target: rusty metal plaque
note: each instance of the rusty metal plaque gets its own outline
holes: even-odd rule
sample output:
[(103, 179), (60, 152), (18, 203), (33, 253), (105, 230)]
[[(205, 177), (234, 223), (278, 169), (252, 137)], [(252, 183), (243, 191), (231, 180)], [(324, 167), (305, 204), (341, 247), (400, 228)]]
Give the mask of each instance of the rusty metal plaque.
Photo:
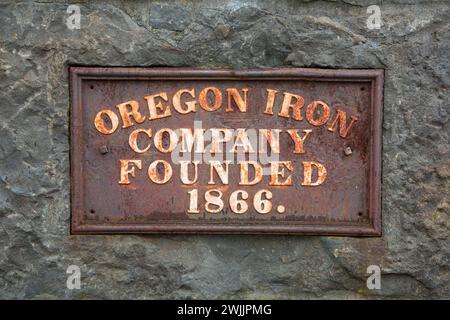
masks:
[(381, 139), (383, 70), (270, 69), (266, 70), (216, 70), (153, 68), (108, 68), (70, 67), (71, 104), (71, 230), (73, 234), (98, 233), (235, 233), (377, 236), (381, 235)]

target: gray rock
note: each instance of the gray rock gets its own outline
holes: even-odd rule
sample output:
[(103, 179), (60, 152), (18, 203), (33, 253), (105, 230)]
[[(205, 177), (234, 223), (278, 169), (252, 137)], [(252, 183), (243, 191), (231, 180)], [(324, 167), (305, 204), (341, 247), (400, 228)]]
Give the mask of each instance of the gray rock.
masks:
[[(117, 0), (111, 1), (80, 2), (81, 29), (70, 30), (66, 25), (67, 5), (59, 1), (29, 2), (3, 1), (0, 5), (0, 216), (0, 298), (55, 299), (134, 298), (450, 298), (449, 241), (450, 148), (449, 139), (449, 65), (450, 39), (448, 25), (450, 14), (446, 1), (359, 1), (347, 0), (325, 1), (219, 1), (131, 2)], [(69, 167), (69, 114), (68, 65), (119, 66), (181, 66), (211, 68), (296, 67), (350, 68), (386, 68), (383, 134), (383, 237), (377, 238), (267, 236), (70, 236)], [(379, 31), (366, 29), (367, 5), (380, 4), (383, 25)], [(382, 290), (368, 290), (366, 268), (373, 263), (382, 267)], [(67, 267), (73, 264), (81, 267), (81, 290), (66, 289)]]

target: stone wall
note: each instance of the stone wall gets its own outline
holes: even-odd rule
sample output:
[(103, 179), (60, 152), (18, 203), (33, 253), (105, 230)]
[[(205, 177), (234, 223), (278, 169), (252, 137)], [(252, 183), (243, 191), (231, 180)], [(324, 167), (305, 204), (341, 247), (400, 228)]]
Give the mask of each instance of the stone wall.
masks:
[[(339, 0), (333, 1), (232, 1), (224, 0), (202, 1), (187, 0), (167, 3), (140, 1), (75, 1), (81, 11), (80, 29), (69, 29), (66, 23), (68, 1), (0, 1), (0, 298), (344, 298), (450, 298), (449, 246), (449, 199), (450, 189), (449, 98), (450, 1), (376, 1)], [(221, 68), (306, 67), (341, 68), (382, 68), (386, 70), (385, 83), (383, 140), (383, 236), (379, 238), (292, 236), (240, 236), (150, 235), (70, 236), (69, 167), (69, 103), (68, 70), (69, 65), (108, 66), (157, 66)], [(382, 267), (382, 289), (369, 291), (366, 286), (366, 267), (374, 264)], [(74, 264), (81, 267), (81, 290), (66, 289), (67, 267)], [(370, 30), (367, 26), (367, 6), (377, 3), (381, 10), (382, 27)]]

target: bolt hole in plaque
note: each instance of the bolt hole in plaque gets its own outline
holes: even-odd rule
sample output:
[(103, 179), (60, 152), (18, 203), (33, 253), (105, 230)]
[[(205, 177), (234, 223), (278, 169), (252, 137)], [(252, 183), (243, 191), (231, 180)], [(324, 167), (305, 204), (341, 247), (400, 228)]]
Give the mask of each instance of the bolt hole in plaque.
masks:
[[(71, 108), (71, 230), (73, 234), (112, 233), (158, 233), (287, 234), (381, 236), (381, 138), (383, 69), (326, 70), (318, 69), (213, 70), (179, 68), (116, 68), (70, 67)], [(86, 210), (95, 215), (83, 215)]]

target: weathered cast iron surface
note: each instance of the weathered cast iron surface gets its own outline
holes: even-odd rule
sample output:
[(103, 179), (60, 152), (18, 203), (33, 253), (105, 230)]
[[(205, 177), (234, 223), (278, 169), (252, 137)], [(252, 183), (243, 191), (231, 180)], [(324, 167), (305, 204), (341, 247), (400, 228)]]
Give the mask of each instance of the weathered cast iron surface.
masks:
[[(72, 233), (250, 233), (376, 236), (381, 234), (381, 137), (383, 69), (364, 70), (278, 69), (240, 71), (157, 68), (103, 68), (71, 67), (70, 71), (71, 91), (71, 187)], [(208, 162), (198, 164), (198, 179), (191, 184), (182, 183), (180, 164), (173, 163), (172, 152), (162, 152), (170, 149), (170, 133), (182, 128), (194, 129), (194, 121), (201, 122), (202, 129), (245, 129), (260, 133), (264, 130), (279, 130), (279, 161), (285, 161), (283, 165), (260, 175), (261, 182), (251, 185), (243, 185), (241, 162), (234, 160), (229, 164), (228, 181), (224, 183)], [(288, 133), (296, 130), (305, 139), (302, 148), (296, 149), (293, 137)], [(206, 194), (213, 189), (209, 195), (216, 199), (219, 195), (223, 205), (207, 204)], [(249, 181), (258, 175), (257, 171), (249, 169)], [(186, 111), (190, 105), (195, 112), (179, 113), (180, 106)], [(334, 123), (340, 112), (345, 115), (345, 120)], [(180, 98), (178, 109), (174, 106), (177, 93)], [(270, 90), (276, 93), (270, 105)], [(342, 121), (349, 131), (339, 129)], [(285, 100), (287, 114), (281, 108)], [(172, 129), (162, 134), (160, 129)], [(246, 113), (240, 109), (245, 103)], [(229, 94), (234, 87), (236, 95)], [(188, 177), (193, 180), (193, 170)], [(162, 159), (168, 166), (162, 167)], [(299, 112), (295, 113), (295, 102)]]

